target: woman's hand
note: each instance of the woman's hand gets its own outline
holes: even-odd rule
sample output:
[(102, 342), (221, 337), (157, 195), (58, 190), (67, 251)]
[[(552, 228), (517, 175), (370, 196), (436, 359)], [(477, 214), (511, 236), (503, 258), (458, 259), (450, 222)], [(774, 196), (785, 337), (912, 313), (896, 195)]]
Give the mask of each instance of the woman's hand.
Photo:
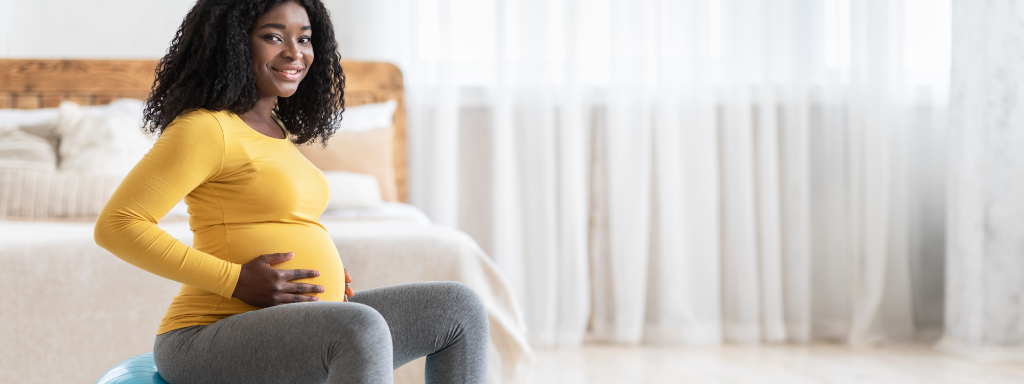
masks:
[(242, 265), (238, 281), (232, 296), (237, 298), (250, 305), (262, 308), (290, 303), (319, 301), (319, 298), (301, 294), (305, 293), (321, 293), (325, 291), (324, 287), (318, 285), (289, 282), (297, 279), (319, 277), (320, 273), (314, 270), (281, 270), (273, 268), (272, 265), (292, 259), (293, 252), (262, 255)]
[(350, 276), (347, 272), (347, 269), (344, 269), (345, 278), (345, 282), (344, 301), (349, 301), (348, 298), (354, 296), (354, 291), (350, 288), (350, 284), (352, 280)]

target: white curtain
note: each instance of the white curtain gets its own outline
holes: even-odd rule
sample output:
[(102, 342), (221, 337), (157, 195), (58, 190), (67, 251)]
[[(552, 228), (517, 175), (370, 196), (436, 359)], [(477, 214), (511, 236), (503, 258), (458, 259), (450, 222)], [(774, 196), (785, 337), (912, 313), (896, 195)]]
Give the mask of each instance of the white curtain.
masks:
[[(942, 164), (944, 100), (948, 63), (917, 60), (909, 55), (945, 38), (905, 12), (937, 6), (935, 2), (885, 0), (432, 0), (330, 1), (345, 57), (395, 61), (404, 70), (409, 112), (411, 199), (437, 222), (467, 231), (490, 253), (519, 295), (531, 341), (537, 345), (576, 345), (585, 340), (687, 344), (782, 342), (827, 339), (857, 344), (913, 338), (942, 325)], [(928, 30), (921, 46), (911, 38)]]

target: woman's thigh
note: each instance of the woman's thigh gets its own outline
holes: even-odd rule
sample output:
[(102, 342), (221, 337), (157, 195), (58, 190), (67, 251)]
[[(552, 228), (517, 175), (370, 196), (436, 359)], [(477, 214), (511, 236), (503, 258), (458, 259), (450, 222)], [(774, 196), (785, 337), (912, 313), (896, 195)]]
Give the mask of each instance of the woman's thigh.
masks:
[(153, 354), (159, 371), (171, 383), (337, 383), (348, 382), (371, 383), (392, 383), (392, 343), (386, 323), (375, 310), (361, 304), (318, 302), (287, 304), (231, 316), (210, 325), (185, 328), (158, 335)]

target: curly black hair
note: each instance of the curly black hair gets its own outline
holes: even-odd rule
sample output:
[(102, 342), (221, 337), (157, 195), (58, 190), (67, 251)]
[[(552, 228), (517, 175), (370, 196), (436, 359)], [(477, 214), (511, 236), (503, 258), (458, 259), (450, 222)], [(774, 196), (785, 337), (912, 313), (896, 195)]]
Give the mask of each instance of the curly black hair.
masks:
[(313, 141), (323, 143), (334, 133), (344, 110), (344, 94), (345, 78), (329, 13), (320, 0), (198, 0), (186, 16), (176, 33), (166, 54), (160, 61), (156, 69), (156, 78), (144, 112), (145, 129), (158, 135), (180, 114), (190, 109), (197, 108), (241, 114), (253, 108), (259, 96), (254, 75), (249, 35), (258, 18), (280, 3), (294, 2), (304, 7), (310, 20), (314, 61), (294, 94), (287, 98), (279, 98), (275, 112), (288, 128), (294, 142), (301, 144)]

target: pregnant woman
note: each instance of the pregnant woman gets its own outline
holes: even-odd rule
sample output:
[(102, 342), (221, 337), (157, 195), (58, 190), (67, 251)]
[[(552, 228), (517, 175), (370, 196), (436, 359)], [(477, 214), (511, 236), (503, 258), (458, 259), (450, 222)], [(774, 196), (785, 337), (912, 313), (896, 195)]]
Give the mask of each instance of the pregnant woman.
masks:
[[(320, 0), (199, 0), (184, 20), (157, 70), (157, 79), (145, 110), (146, 127), (162, 136), (124, 180), (103, 210), (94, 230), (97, 243), (119, 257), (147, 271), (183, 283), (180, 291), (168, 308), (158, 330), (153, 354), (160, 373), (169, 383), (392, 383), (392, 370), (418, 357), (426, 356), (426, 383), (482, 383), (486, 381), (488, 318), (479, 297), (468, 286), (452, 282), (413, 283), (351, 292), (339, 253), (318, 218), (328, 203), (329, 189), (323, 174), (301, 155), (294, 143), (323, 142), (332, 135), (343, 110), (344, 77), (329, 15)], [(195, 244), (187, 247), (155, 224), (182, 198), (186, 200)]]

